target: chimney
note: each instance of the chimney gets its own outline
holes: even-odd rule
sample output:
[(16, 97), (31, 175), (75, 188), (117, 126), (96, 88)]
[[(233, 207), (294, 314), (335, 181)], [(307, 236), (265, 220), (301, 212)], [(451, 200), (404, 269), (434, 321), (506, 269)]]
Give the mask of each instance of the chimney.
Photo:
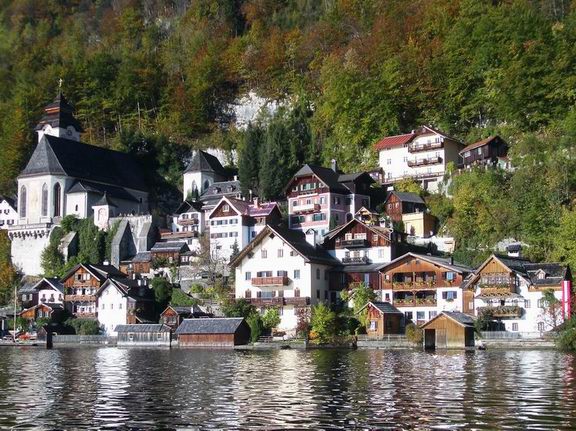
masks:
[(234, 175), (233, 179), (234, 181), (238, 181), (238, 176), (236, 175)]
[(110, 265), (110, 262), (108, 260), (104, 260), (103, 263), (103, 265)]
[(336, 159), (332, 159), (331, 162), (331, 169), (335, 172), (337, 173), (338, 171), (338, 167)]
[(254, 197), (253, 199), (253, 203), (256, 208), (259, 208), (259, 199), (258, 197)]
[(450, 257), (450, 265), (454, 265), (454, 259), (452, 255)]
[(308, 243), (313, 246), (316, 246), (316, 231), (313, 229), (309, 229), (305, 234), (305, 238)]

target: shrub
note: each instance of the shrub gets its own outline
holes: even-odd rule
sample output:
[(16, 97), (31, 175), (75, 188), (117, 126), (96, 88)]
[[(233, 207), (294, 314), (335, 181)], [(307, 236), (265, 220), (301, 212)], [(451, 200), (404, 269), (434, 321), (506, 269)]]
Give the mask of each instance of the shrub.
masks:
[(563, 324), (561, 329), (556, 339), (556, 344), (559, 349), (569, 351), (576, 351), (576, 318), (572, 318)]
[(274, 308), (268, 308), (262, 317), (262, 322), (265, 329), (270, 330), (276, 327), (280, 324), (281, 320), (278, 309)]
[(422, 329), (415, 324), (411, 323), (406, 326), (406, 332), (405, 330), (406, 337), (409, 341), (415, 344), (421, 344), (423, 340), (423, 333)]
[(249, 326), (251, 331), (251, 335), (250, 337), (252, 342), (257, 342), (261, 335), (263, 331), (263, 327), (262, 320), (258, 312), (254, 311), (246, 319), (247, 323)]
[(86, 319), (78, 318), (76, 319), (68, 319), (65, 323), (66, 326), (72, 327), (77, 335), (97, 335), (100, 329), (98, 321), (94, 319)]
[(329, 307), (324, 304), (320, 304), (312, 308), (311, 326), (313, 331), (318, 334), (318, 341), (322, 344), (331, 342), (337, 334), (337, 316)]

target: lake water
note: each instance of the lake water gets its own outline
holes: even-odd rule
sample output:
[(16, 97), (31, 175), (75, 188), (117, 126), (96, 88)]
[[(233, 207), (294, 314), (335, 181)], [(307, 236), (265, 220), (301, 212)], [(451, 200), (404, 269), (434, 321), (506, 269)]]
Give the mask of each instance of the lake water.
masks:
[(276, 351), (160, 350), (105, 348), (61, 348), (50, 350), (35, 348), (0, 348), (0, 429), (266, 429), (576, 429), (576, 356), (552, 351), (489, 351), (432, 353), (405, 351), (304, 351), (286, 350)]

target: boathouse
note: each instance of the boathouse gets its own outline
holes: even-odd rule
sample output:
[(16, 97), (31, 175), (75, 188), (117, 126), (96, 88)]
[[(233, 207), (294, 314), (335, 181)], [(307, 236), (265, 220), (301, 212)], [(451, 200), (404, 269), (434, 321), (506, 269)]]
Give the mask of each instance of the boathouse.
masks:
[(117, 346), (165, 346), (170, 347), (171, 343), (171, 330), (167, 325), (159, 324), (129, 324), (125, 325), (117, 325), (115, 329), (118, 337), (117, 342)]
[(366, 322), (366, 332), (369, 337), (380, 337), (391, 334), (404, 334), (404, 316), (402, 312), (388, 302), (369, 302), (358, 312), (361, 313), (366, 311), (367, 315)]
[(454, 312), (444, 311), (420, 327), (424, 332), (424, 347), (427, 349), (440, 349), (444, 348), (451, 349), (458, 349), (473, 348), (475, 344), (474, 341), (474, 319), (468, 315), (460, 312)]
[(184, 347), (231, 347), (248, 343), (250, 339), (250, 328), (243, 318), (202, 318), (198, 319), (184, 319), (176, 331), (179, 346)]

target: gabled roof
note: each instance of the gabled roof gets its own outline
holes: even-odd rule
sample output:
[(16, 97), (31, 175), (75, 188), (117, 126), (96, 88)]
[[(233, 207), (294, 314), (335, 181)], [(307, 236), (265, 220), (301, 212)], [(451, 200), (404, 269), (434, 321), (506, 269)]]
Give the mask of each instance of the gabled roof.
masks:
[(241, 318), (212, 318), (190, 319), (184, 319), (175, 332), (179, 335), (184, 334), (234, 334), (245, 320)]
[(79, 179), (143, 191), (147, 190), (142, 167), (134, 157), (128, 154), (49, 135), (44, 135), (36, 147), (26, 167), (20, 174), (19, 178), (48, 174), (63, 175)]
[(107, 194), (107, 192), (105, 192), (102, 196), (102, 198), (96, 203), (92, 206), (104, 206), (117, 207), (117, 205), (112, 202), (109, 198)]
[(150, 251), (146, 251), (142, 252), (138, 252), (131, 260), (131, 262), (136, 263), (144, 263), (149, 262), (152, 260), (152, 256)]
[(19, 294), (28, 293), (34, 293), (37, 291), (41, 290), (44, 285), (60, 293), (64, 293), (64, 287), (57, 278), (46, 278), (48, 277), (40, 279), (37, 283), (33, 284), (28, 283), (21, 287), (18, 291)]
[(174, 306), (168, 305), (166, 309), (160, 314), (163, 315), (169, 310), (172, 310), (180, 316), (190, 317), (196, 315), (205, 316), (209, 316), (210, 314), (203, 311), (198, 305), (186, 306)]
[(186, 169), (185, 172), (213, 172), (219, 174), (223, 176), (227, 176), (227, 172), (222, 165), (218, 159), (218, 158), (202, 150), (196, 151)]
[(392, 195), (396, 196), (401, 202), (407, 202), (412, 203), (421, 204), (425, 205), (425, 202), (418, 194), (410, 192), (401, 192), (393, 190), (389, 194), (386, 199), (385, 203), (389, 200)]
[(335, 228), (327, 233), (324, 238), (324, 242), (332, 239), (352, 224), (360, 224), (370, 231), (382, 237), (386, 237), (387, 241), (391, 241), (391, 237), (390, 237), (392, 230), (384, 227), (370, 225), (358, 219), (354, 218), (342, 225)]
[(197, 212), (201, 212), (202, 210), (203, 203), (198, 201), (183, 201), (174, 213), (175, 215), (179, 215), (184, 213)]
[(462, 149), (459, 153), (461, 155), (466, 152), (489, 144), (493, 141), (497, 140), (504, 141), (497, 135), (493, 136), (490, 136), (486, 138), (471, 144)]
[(453, 263), (451, 259), (442, 257), (413, 253), (414, 252), (409, 252), (393, 260), (384, 266), (380, 271), (384, 271), (407, 257), (411, 257), (417, 259), (423, 260), (428, 262), (434, 264), (441, 266), (455, 272), (463, 274), (471, 273), (473, 271), (470, 267), (457, 263)]
[(44, 108), (44, 114), (35, 129), (37, 131), (42, 129), (47, 124), (54, 128), (59, 127), (65, 129), (69, 126), (74, 127), (78, 132), (83, 132), (83, 128), (77, 119), (73, 115), (74, 111), (73, 107), (68, 102), (62, 93), (60, 91), (54, 100), (54, 101)]
[(457, 323), (461, 326), (468, 327), (473, 326), (475, 321), (472, 317), (466, 314), (461, 312), (451, 311), (443, 311), (432, 319), (420, 326), (423, 330), (434, 321), (440, 317), (445, 316), (449, 318)]
[(163, 324), (128, 324), (126, 325), (117, 325), (115, 329), (116, 333), (143, 333), (152, 332), (156, 333), (161, 332), (170, 332), (171, 328)]
[(6, 201), (11, 208), (15, 210), (16, 210), (16, 200), (12, 198), (0, 195), (0, 202), (5, 201)]
[(375, 150), (382, 150), (387, 148), (400, 147), (410, 142), (417, 135), (414, 133), (407, 133), (409, 134), (404, 134), (385, 137), (379, 141), (374, 145)]
[(200, 197), (200, 201), (204, 202), (214, 200), (224, 196), (236, 195), (241, 192), (240, 185), (240, 181), (236, 180), (231, 181), (215, 182), (208, 187), (202, 194)]
[(63, 282), (76, 272), (79, 268), (83, 268), (95, 277), (101, 282), (105, 281), (109, 277), (125, 278), (127, 274), (125, 274), (112, 265), (81, 264), (77, 264), (60, 279), (61, 282)]
[(151, 300), (153, 296), (153, 290), (147, 286), (139, 284), (139, 280), (132, 279), (125, 277), (111, 277), (107, 279), (97, 291), (95, 295), (100, 296), (103, 291), (111, 285), (113, 285), (124, 296), (132, 298), (136, 300)]
[(339, 179), (342, 174), (336, 172), (330, 168), (323, 167), (309, 164), (305, 164), (293, 177), (288, 184), (285, 190), (288, 190), (292, 182), (296, 179), (300, 177), (314, 175), (329, 188), (331, 192), (346, 194), (350, 193), (350, 190), (344, 185), (339, 182)]
[(249, 253), (269, 235), (277, 235), (306, 261), (328, 265), (339, 265), (339, 262), (333, 257), (323, 248), (318, 246), (314, 246), (307, 242), (305, 234), (299, 231), (287, 229), (277, 226), (266, 225), (262, 231), (245, 247), (240, 252), (229, 264), (230, 268), (238, 265), (245, 256)]
[(173, 241), (166, 242), (156, 242), (150, 251), (153, 253), (156, 252), (182, 252), (189, 251), (189, 247), (185, 242)]
[(402, 314), (404, 313), (394, 306), (389, 302), (384, 302), (373, 301), (369, 302), (363, 307), (359, 310), (357, 314), (361, 312), (367, 307), (371, 305), (375, 308), (380, 311), (381, 314), (387, 313), (390, 314), (390, 313), (395, 314)]

